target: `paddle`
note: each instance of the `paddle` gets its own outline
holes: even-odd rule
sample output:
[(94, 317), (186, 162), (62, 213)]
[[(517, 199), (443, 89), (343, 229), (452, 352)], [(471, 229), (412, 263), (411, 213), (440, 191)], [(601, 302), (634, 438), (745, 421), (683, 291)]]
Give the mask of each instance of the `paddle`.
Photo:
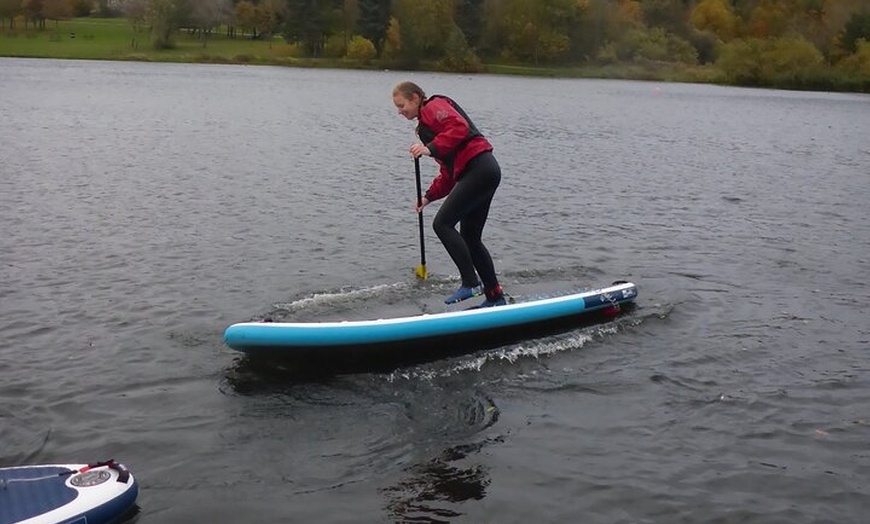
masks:
[[(424, 225), (422, 209), (418, 213), (419, 230), (421, 259), (421, 263), (416, 267), (415, 272), (417, 277), (424, 280), (428, 278), (426, 266), (424, 240)], [(419, 157), (415, 157), (416, 189), (418, 206), (422, 205), (422, 195)]]

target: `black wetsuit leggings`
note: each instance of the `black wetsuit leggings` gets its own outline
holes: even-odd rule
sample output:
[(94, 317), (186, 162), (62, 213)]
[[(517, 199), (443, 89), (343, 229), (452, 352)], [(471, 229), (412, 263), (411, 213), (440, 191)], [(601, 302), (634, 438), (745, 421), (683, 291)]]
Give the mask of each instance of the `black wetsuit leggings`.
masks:
[[(470, 160), (460, 177), (435, 216), (433, 222), (434, 230), (459, 270), (464, 286), (472, 287), (478, 285), (481, 280), (486, 290), (495, 289), (498, 285), (493, 262), (489, 252), (481, 240), (483, 229), (488, 216), (492, 199), (501, 179), (500, 167), (492, 152), (484, 152)], [(457, 223), (461, 224), (458, 232), (455, 227)]]

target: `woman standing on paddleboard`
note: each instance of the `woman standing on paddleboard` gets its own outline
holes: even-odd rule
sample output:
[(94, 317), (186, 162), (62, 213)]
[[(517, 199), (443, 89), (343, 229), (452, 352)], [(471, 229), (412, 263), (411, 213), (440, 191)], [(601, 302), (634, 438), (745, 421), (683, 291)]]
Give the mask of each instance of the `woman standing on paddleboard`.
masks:
[(428, 154), (440, 165), (439, 175), (434, 179), (420, 202), (415, 203), (415, 209), (418, 213), (431, 202), (447, 197), (433, 220), (433, 228), (460, 272), (462, 283), (459, 289), (444, 301), (448, 304), (456, 303), (484, 293), (486, 298), (481, 307), (499, 306), (506, 303), (496, 275), (492, 259), (481, 238), (492, 200), (501, 178), (500, 166), (492, 153), (492, 146), (458, 104), (446, 96), (434, 95), (427, 98), (423, 90), (414, 82), (402, 82), (393, 89), (393, 101), (400, 114), (409, 120), (418, 119), (417, 134), (421, 142), (411, 144), (409, 150), (414, 159)]

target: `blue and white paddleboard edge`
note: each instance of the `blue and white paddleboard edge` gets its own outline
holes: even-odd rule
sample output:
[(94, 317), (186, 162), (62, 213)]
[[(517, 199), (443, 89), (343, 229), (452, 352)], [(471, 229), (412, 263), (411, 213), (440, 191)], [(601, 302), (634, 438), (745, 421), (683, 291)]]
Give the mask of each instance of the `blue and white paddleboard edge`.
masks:
[(229, 326), (224, 333), (225, 344), (240, 351), (251, 352), (267, 348), (322, 347), (389, 343), (463, 334), (528, 324), (578, 315), (599, 310), (633, 301), (637, 295), (636, 285), (630, 282), (620, 282), (608, 287), (567, 295), (494, 307), (373, 320), (289, 323), (281, 322), (244, 322)]

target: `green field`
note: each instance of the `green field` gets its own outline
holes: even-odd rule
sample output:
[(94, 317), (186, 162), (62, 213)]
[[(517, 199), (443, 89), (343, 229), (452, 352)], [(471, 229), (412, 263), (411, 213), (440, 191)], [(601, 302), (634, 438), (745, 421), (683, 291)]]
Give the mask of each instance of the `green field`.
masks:
[(17, 57), (154, 61), (177, 62), (199, 62), (293, 64), (298, 61), (291, 57), (297, 50), (282, 39), (275, 39), (271, 42), (247, 39), (243, 37), (229, 38), (222, 33), (216, 34), (206, 41), (182, 31), (177, 34), (175, 49), (156, 50), (151, 46), (148, 33), (135, 31), (126, 19), (106, 19), (83, 18), (56, 22), (47, 22), (45, 29), (23, 28), (23, 23), (19, 21), (14, 30), (7, 27), (0, 29), (0, 56)]

